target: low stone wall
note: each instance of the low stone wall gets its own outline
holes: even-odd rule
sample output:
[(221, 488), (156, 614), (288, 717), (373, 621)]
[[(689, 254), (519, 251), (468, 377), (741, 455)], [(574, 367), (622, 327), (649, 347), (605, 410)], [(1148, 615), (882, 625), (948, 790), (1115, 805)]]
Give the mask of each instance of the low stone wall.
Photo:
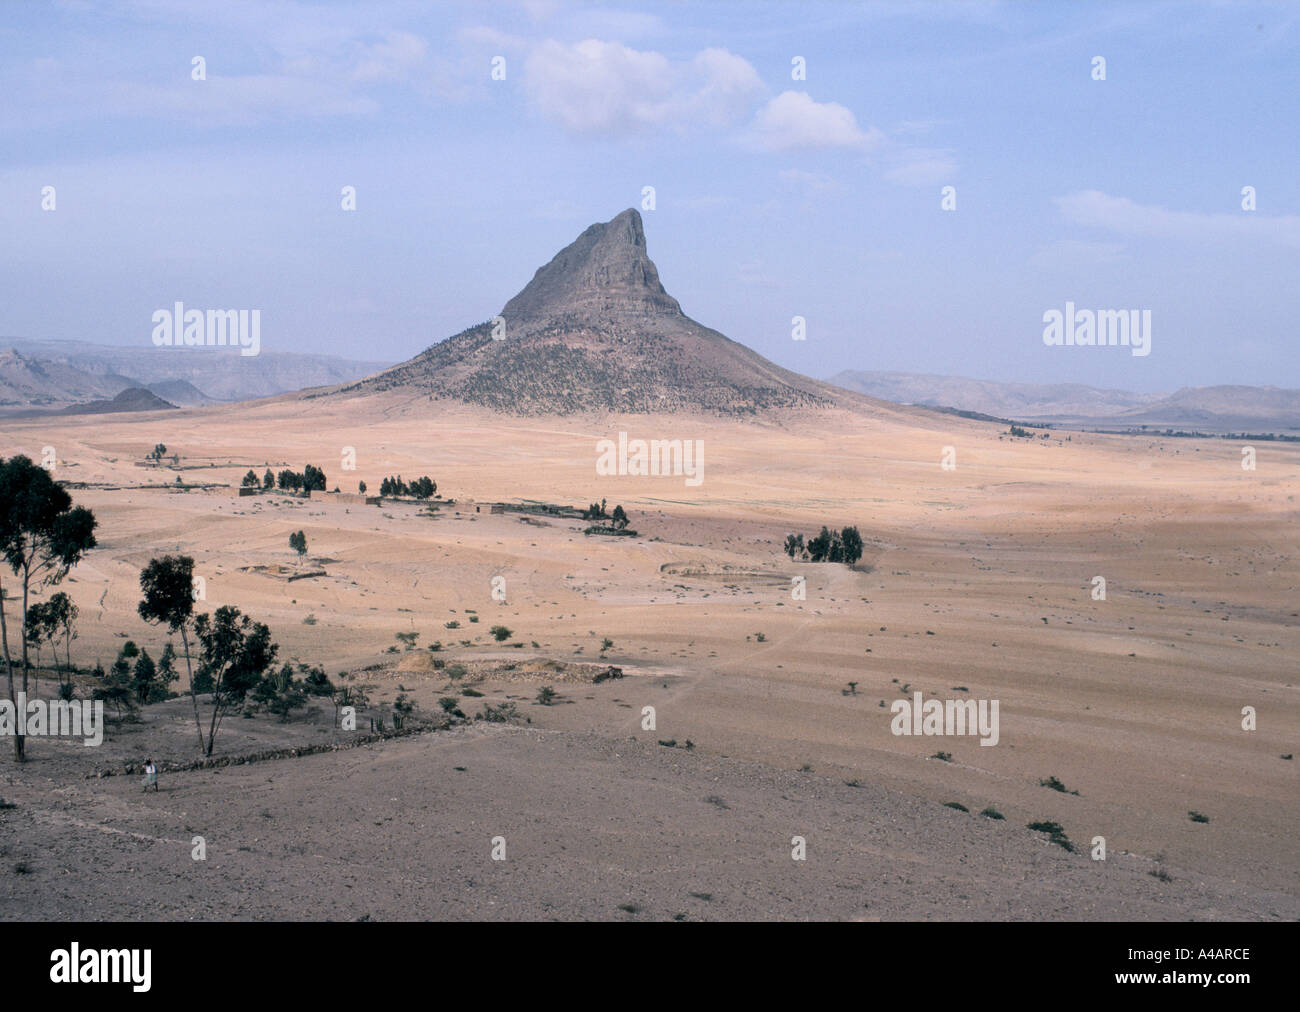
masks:
[(319, 490), (312, 490), (309, 497), (313, 500), (322, 500), (357, 505), (378, 505), (381, 501), (380, 497), (367, 496), (359, 493), (328, 492)]
[[(443, 730), (451, 724), (433, 726), (425, 725), (381, 732), (361, 734), (349, 741), (296, 746), (268, 749), (246, 754), (211, 757), (186, 763), (170, 762), (155, 764), (160, 772), (174, 773), (242, 765), (304, 756), (326, 752), (346, 750), (381, 741)], [(85, 775), (87, 779), (108, 777), (120, 775), (144, 775), (144, 763), (127, 762), (122, 769), (96, 769)]]

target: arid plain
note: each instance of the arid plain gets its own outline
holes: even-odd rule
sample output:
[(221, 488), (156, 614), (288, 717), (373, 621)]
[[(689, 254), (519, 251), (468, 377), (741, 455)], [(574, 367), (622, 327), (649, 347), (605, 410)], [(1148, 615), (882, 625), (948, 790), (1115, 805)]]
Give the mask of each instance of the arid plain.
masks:
[[(136, 616), (140, 568), (163, 552), (192, 554), (210, 608), (231, 603), (269, 626), (283, 658), (366, 674), (378, 702), (405, 691), (428, 713), (453, 688), (431, 657), (472, 666), (486, 701), (513, 696), (530, 725), (477, 724), (303, 758), (165, 775), (160, 793), (143, 794), (136, 776), (88, 777), (93, 770), (146, 757), (195, 758), (187, 700), (150, 707), (142, 725), (112, 726), (102, 750), (34, 740), (26, 767), (0, 758), (2, 857), (29, 873), (0, 876), (0, 915), (7, 918), (626, 917), (1296, 919), (1300, 914), (1296, 741), (1300, 725), (1300, 569), (1297, 539), (1300, 446), (1262, 441), (1250, 472), (1235, 441), (1065, 433), (1021, 440), (1001, 426), (864, 400), (862, 409), (790, 412), (748, 422), (697, 415), (514, 417), (395, 394), (275, 401), (173, 412), (0, 422), (3, 454), (56, 452), (56, 475), (99, 520), (99, 545), (63, 584), (82, 612), (74, 662), (110, 664), (125, 635), (158, 655), (166, 636)], [(274, 494), (235, 496), (242, 475), (311, 463), (346, 493), (391, 474), (434, 477), (444, 506), (343, 504)], [(1000, 740), (894, 736), (888, 705), (913, 694), (1000, 701)], [(597, 476), (597, 440), (702, 439), (705, 478)], [(584, 537), (580, 521), (489, 512), (489, 502), (583, 505), (603, 499), (626, 508), (639, 538)], [(856, 524), (867, 546), (857, 566), (792, 562), (781, 550), (785, 535), (816, 530)], [(340, 734), (326, 713), (289, 722), (233, 720), (217, 754), (262, 742)], [(534, 658), (619, 665), (626, 677), (596, 686), (503, 667)], [(1075, 853), (1024, 827), (1036, 819), (1060, 823)], [(157, 442), (180, 456), (180, 470), (139, 464)], [(276, 565), (325, 573), (289, 582), (247, 568)], [(521, 647), (495, 643), (487, 628), (506, 624)], [(296, 560), (287, 537), (303, 529), (309, 558)], [(556, 687), (560, 706), (533, 703), (540, 685)], [(208, 840), (208, 861), (191, 860), (191, 835)], [(508, 860), (491, 861), (491, 837), (507, 838)], [(791, 837), (807, 839), (807, 861), (791, 861)], [(390, 651), (407, 632), (420, 633), (415, 650)], [(177, 477), (221, 488), (170, 490)], [(344, 447), (355, 448), (356, 471), (339, 470)], [(492, 577), (504, 576), (507, 601), (493, 600)], [(656, 730), (641, 729), (645, 705), (656, 707)], [(1094, 837), (1105, 837), (1106, 861), (1091, 860)], [(1256, 708), (1258, 729), (1242, 730), (1245, 706)], [(791, 595), (793, 576), (806, 578), (806, 600)], [(1106, 578), (1106, 600), (1093, 599), (1093, 577)], [(1039, 785), (1054, 776), (1073, 794)]]

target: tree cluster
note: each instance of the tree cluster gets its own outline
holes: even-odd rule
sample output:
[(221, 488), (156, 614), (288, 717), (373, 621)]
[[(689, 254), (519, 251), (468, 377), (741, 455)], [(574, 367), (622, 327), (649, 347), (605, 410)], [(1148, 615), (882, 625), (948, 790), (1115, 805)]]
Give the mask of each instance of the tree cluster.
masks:
[(802, 534), (789, 534), (785, 541), (784, 550), (791, 559), (799, 558), (813, 562), (840, 562), (851, 566), (861, 558), (864, 544), (856, 526), (846, 527), (837, 533), (823, 526), (819, 534), (809, 538), (806, 542)]
[(308, 493), (315, 490), (326, 491), (326, 475), (322, 470), (308, 463), (302, 472), (296, 472), (287, 469), (280, 471), (277, 477), (278, 488), (283, 491), (303, 492)]
[(427, 476), (414, 479), (409, 485), (398, 475), (383, 478), (380, 488), (380, 495), (384, 497), (399, 497), (412, 496), (421, 500), (429, 499), (435, 495), (437, 490), (437, 483)]
[(626, 529), (630, 521), (626, 513), (621, 505), (616, 505), (611, 513), (607, 512), (607, 500), (603, 499), (599, 504), (593, 503), (583, 513), (583, 519), (595, 522), (607, 522), (612, 529), (619, 530)]

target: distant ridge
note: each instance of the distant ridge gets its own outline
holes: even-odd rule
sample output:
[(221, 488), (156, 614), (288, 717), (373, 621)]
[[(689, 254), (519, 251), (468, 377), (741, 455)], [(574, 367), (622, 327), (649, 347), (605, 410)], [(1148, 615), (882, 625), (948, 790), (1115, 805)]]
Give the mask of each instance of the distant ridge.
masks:
[(533, 280), (502, 309), (503, 339), (494, 341), (492, 321), (474, 326), (381, 373), (335, 391), (348, 394), (400, 391), (476, 404), (512, 414), (567, 414), (590, 410), (636, 413), (698, 411), (729, 415), (749, 415), (772, 409), (828, 407), (846, 398), (842, 391), (779, 367), (762, 356), (689, 318), (661, 284), (656, 266), (648, 257), (641, 216), (629, 208), (608, 222), (591, 226), (536, 272)]
[(1181, 389), (1172, 394), (1144, 394), (1098, 388), (1075, 383), (1043, 384), (981, 380), (957, 377), (895, 372), (843, 371), (830, 378), (830, 383), (873, 397), (903, 404), (957, 409), (997, 417), (1078, 427), (1120, 429), (1147, 427), (1228, 431), (1300, 431), (1300, 390), (1263, 386), (1213, 386)]

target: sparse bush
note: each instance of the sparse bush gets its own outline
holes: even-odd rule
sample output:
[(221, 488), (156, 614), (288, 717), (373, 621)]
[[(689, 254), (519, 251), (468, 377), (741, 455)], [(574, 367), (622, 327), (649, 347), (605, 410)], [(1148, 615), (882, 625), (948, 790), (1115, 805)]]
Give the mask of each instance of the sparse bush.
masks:
[(961, 803), (951, 801), (944, 803), (944, 806), (963, 812), (969, 812), (969, 809)]
[(393, 718), (395, 730), (401, 730), (407, 718), (415, 712), (415, 705), (405, 693), (400, 693), (395, 700), (393, 706)]
[(1003, 814), (999, 812), (994, 806), (988, 806), (979, 813), (983, 816), (995, 820), (1004, 820), (1005, 818)]
[(485, 704), (484, 710), (475, 717), (488, 722), (504, 723), (513, 722), (519, 719), (516, 704), (512, 701), (504, 701), (495, 705)]
[(495, 625), (490, 628), (490, 633), (498, 642), (502, 642), (508, 639), (512, 634), (512, 630), (503, 625)]
[(1074, 846), (1065, 833), (1062, 826), (1056, 822), (1043, 820), (1027, 824), (1027, 828), (1033, 831), (1049, 834), (1051, 841), (1069, 852), (1074, 852)]
[(557, 694), (553, 688), (549, 686), (543, 686), (538, 692), (536, 699), (537, 704), (548, 706), (552, 705), (557, 697)]
[(1209, 823), (1210, 820), (1208, 816), (1203, 815), (1203, 814), (1193, 810), (1188, 813), (1191, 821), (1197, 823)]
[(1056, 776), (1049, 776), (1048, 778), (1039, 780), (1040, 785), (1059, 792), (1079, 796), (1079, 791), (1069, 791), (1064, 784)]

